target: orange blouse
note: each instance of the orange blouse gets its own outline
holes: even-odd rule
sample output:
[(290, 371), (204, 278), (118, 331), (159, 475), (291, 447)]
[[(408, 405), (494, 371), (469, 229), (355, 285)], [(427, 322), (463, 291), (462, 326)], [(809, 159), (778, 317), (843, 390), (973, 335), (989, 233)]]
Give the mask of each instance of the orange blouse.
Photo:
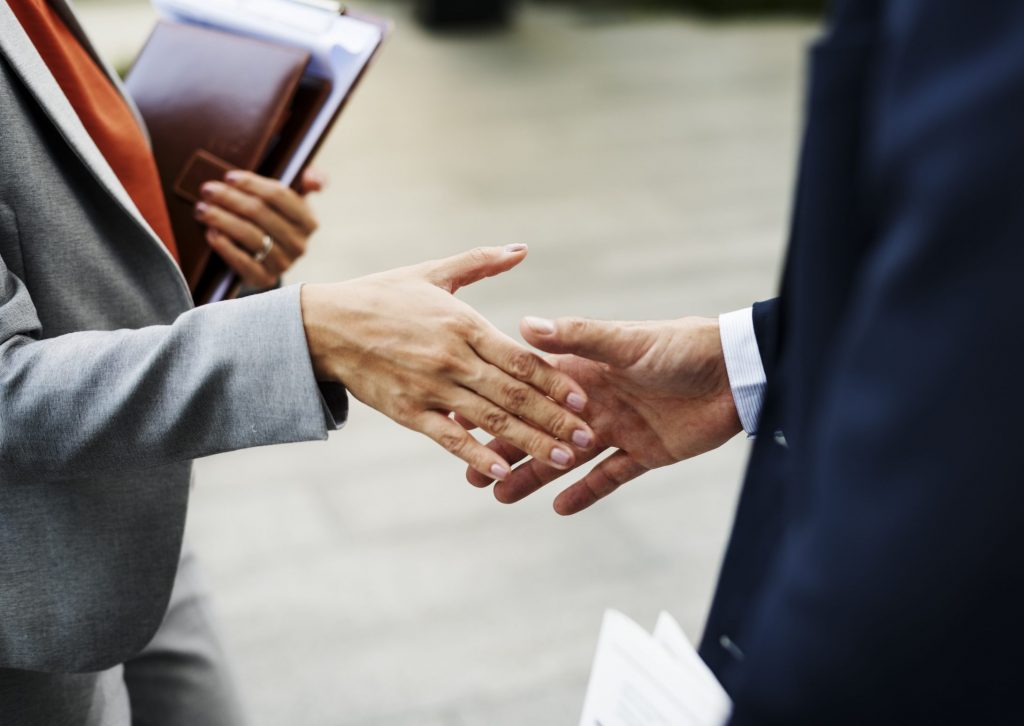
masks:
[(9, 5), (76, 112), (82, 123), (145, 219), (177, 260), (178, 255), (154, 157), (145, 137), (132, 112), (104, 71), (95, 62), (55, 10), (44, 0), (8, 0)]

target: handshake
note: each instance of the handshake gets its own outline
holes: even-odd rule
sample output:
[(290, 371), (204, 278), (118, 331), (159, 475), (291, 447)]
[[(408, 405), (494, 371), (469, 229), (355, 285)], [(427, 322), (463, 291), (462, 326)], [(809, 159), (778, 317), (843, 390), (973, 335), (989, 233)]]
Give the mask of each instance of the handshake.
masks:
[[(716, 320), (690, 317), (668, 322), (603, 322), (590, 320), (523, 318), (520, 331), (527, 342), (550, 355), (543, 359), (496, 329), (473, 308), (453, 297), (457, 289), (507, 271), (526, 259), (526, 245), (503, 247), (481, 248), (448, 258), (334, 284), (308, 284), (302, 288), (302, 313), (311, 360), (318, 380), (342, 383), (352, 395), (406, 427), (421, 432), (468, 464), (467, 480), (480, 488), (497, 481), (494, 493), (501, 502), (513, 503), (610, 449), (616, 450), (556, 498), (555, 509), (560, 514), (575, 514), (650, 469), (681, 461), (719, 446), (741, 430), (728, 379)], [(485, 446), (468, 432), (477, 427), (495, 438)]]

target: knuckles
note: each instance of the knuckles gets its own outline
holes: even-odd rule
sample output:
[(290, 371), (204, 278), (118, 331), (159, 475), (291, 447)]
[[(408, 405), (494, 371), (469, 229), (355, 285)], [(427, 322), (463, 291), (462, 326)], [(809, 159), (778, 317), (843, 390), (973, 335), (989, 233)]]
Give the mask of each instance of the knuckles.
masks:
[(487, 413), (484, 419), (484, 428), (491, 434), (495, 436), (499, 436), (506, 432), (509, 427), (511, 422), (509, 416), (503, 412), (499, 411), (494, 411)]
[(510, 384), (505, 387), (502, 393), (503, 402), (506, 408), (512, 411), (521, 411), (525, 406), (529, 398), (529, 392), (526, 386)]
[(405, 395), (401, 395), (392, 401), (390, 416), (397, 421), (404, 424), (411, 421), (419, 411), (421, 407), (417, 406), (412, 398)]
[(477, 336), (479, 325), (470, 315), (462, 313), (458, 313), (450, 316), (443, 326), (460, 340), (472, 343)]
[(539, 359), (527, 350), (516, 350), (509, 355), (506, 362), (506, 369), (511, 375), (522, 380), (530, 379), (536, 374), (539, 364)]
[(557, 435), (562, 435), (567, 434), (570, 427), (570, 421), (567, 415), (563, 413), (558, 413), (553, 416), (549, 422), (549, 430)]
[(577, 340), (586, 336), (589, 325), (588, 320), (581, 318), (569, 318), (559, 321), (558, 326), (569, 334), (566, 336), (573, 340)]
[(435, 353), (430, 356), (429, 363), (430, 367), (438, 374), (445, 377), (459, 377), (463, 375), (467, 372), (468, 367), (465, 361), (458, 355), (448, 350), (444, 350)]
[(245, 197), (240, 203), (240, 211), (251, 219), (257, 219), (264, 213), (267, 208), (264, 202), (257, 197), (249, 195)]
[(527, 452), (532, 455), (547, 462), (549, 451), (547, 448), (548, 439), (541, 434), (535, 434), (529, 439)]
[(439, 436), (438, 443), (448, 452), (457, 455), (464, 448), (466, 434), (461, 435), (453, 432), (447, 432)]
[(478, 247), (469, 251), (467, 254), (470, 264), (474, 267), (483, 267), (487, 265), (491, 259), (487, 249), (483, 247)]

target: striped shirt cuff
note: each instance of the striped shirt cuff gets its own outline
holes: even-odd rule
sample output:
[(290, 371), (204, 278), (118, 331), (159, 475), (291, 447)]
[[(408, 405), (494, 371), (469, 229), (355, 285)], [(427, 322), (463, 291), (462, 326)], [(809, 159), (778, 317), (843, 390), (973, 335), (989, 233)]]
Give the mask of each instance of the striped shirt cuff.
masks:
[(719, 315), (720, 335), (729, 381), (741, 424), (748, 435), (755, 435), (763, 402), (767, 379), (761, 359), (753, 324), (752, 307)]

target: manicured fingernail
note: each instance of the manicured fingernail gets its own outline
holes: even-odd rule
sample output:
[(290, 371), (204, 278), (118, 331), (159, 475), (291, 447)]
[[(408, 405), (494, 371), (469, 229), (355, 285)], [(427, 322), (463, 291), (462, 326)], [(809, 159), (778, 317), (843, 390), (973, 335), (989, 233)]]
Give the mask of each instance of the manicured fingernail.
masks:
[(585, 430), (579, 429), (572, 434), (572, 441), (578, 448), (587, 449), (593, 444), (593, 438), (591, 434)]
[(566, 402), (569, 407), (578, 412), (582, 412), (584, 410), (586, 403), (584, 397), (577, 393), (571, 391), (566, 398)]
[(215, 193), (216, 189), (216, 182), (208, 182), (203, 184), (200, 188), (200, 192), (201, 196), (205, 198), (209, 198)]
[(567, 450), (557, 447), (552, 449), (550, 456), (552, 462), (558, 466), (567, 466), (571, 460), (571, 455)]
[(242, 180), (244, 176), (244, 173), (238, 170), (233, 170), (226, 173), (224, 177), (226, 181), (231, 182), (237, 182)]
[(491, 476), (498, 480), (503, 480), (508, 476), (509, 472), (508, 468), (499, 464), (493, 464), (490, 468), (490, 472)]
[(529, 316), (524, 318), (525, 324), (535, 332), (539, 334), (546, 335), (554, 334), (555, 330), (554, 322), (548, 319)]
[(202, 218), (206, 214), (209, 209), (209, 207), (206, 203), (202, 202), (198, 202), (195, 207), (194, 215), (198, 218)]
[(529, 247), (525, 244), (519, 243), (514, 244), (510, 244), (505, 246), (504, 251), (507, 253), (515, 253), (523, 251)]

